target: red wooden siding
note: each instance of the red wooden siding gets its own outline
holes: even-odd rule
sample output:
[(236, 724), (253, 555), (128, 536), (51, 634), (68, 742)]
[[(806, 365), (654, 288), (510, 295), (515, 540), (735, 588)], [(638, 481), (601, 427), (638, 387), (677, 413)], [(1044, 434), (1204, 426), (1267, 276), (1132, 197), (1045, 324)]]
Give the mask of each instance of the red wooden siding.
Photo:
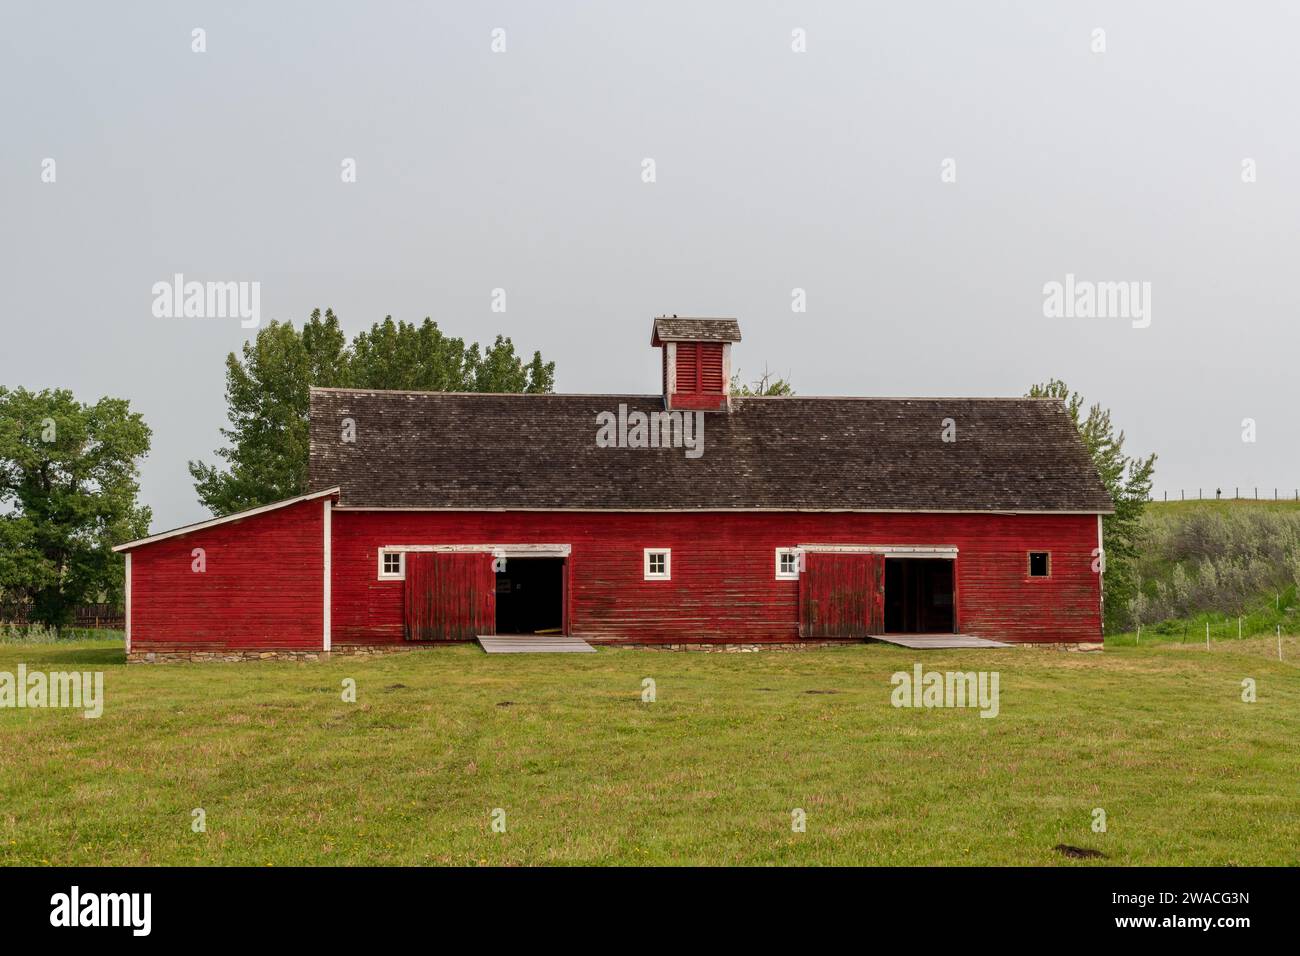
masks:
[(883, 632), (883, 558), (876, 554), (834, 553), (813, 553), (805, 554), (806, 568), (799, 578), (800, 622), (800, 635), (806, 639), (859, 638)]
[(408, 553), (405, 560), (404, 617), (406, 639), (417, 641), (468, 641), (479, 635), (494, 633), (494, 576), (491, 556), (484, 553), (420, 553)]
[[(332, 642), (339, 644), (401, 642), (404, 638), (403, 581), (377, 581), (376, 556), (380, 546), (407, 544), (569, 544), (568, 631), (594, 640), (653, 642), (725, 641), (736, 642), (797, 641), (800, 581), (775, 579), (775, 549), (806, 543), (954, 546), (959, 549), (956, 570), (958, 628), (963, 632), (1019, 642), (1090, 642), (1100, 640), (1100, 581), (1091, 568), (1098, 535), (1096, 515), (724, 513), (609, 513), (334, 511)], [(642, 550), (647, 547), (672, 548), (672, 581), (644, 581)], [(1026, 551), (1051, 550), (1053, 574), (1044, 580), (1028, 578)]]
[[(251, 649), (321, 649), (323, 644), (324, 554), (323, 501), (315, 500), (176, 536), (132, 550), (131, 651)], [(205, 549), (206, 570), (201, 574), (192, 570), (193, 549)]]

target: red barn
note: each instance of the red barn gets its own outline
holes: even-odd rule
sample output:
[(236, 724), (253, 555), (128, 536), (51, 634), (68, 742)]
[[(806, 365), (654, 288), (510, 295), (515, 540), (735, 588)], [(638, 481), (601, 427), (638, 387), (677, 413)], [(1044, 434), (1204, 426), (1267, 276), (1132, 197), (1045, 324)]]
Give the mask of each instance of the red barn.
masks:
[(1070, 418), (1058, 399), (742, 397), (728, 395), (736, 320), (656, 318), (651, 342), (664, 353), (661, 395), (478, 394), (312, 389), (309, 495), (126, 543), (128, 652), (131, 659), (298, 656), (397, 649), (499, 634), (571, 634), (594, 643), (724, 647), (852, 641), (898, 634), (965, 634), (1018, 643), (1087, 647), (1101, 644), (1101, 516), (1114, 507)]

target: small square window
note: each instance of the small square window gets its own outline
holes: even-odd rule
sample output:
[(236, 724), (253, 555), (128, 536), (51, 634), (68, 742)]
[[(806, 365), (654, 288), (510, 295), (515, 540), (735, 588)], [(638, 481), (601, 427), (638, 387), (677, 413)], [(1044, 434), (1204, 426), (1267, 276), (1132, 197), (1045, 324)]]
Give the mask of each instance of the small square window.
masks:
[(776, 549), (776, 560), (775, 577), (779, 580), (791, 580), (799, 578), (799, 553), (796, 548)]
[(1028, 557), (1029, 577), (1050, 577), (1050, 553), (1043, 551), (1030, 551)]
[(644, 579), (649, 580), (671, 580), (671, 551), (667, 549), (644, 549)]
[(404, 552), (396, 551), (386, 551), (380, 550), (379, 576), (380, 580), (404, 580)]

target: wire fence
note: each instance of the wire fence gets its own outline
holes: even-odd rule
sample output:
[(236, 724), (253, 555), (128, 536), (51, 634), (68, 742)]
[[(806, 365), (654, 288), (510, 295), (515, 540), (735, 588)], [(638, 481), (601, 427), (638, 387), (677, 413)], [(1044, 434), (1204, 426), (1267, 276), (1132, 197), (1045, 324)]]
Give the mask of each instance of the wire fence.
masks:
[(1151, 494), (1149, 501), (1187, 501), (1210, 500), (1262, 501), (1300, 501), (1300, 488), (1290, 489), (1233, 486), (1230, 494), (1228, 489), (1216, 486), (1209, 488), (1166, 490)]

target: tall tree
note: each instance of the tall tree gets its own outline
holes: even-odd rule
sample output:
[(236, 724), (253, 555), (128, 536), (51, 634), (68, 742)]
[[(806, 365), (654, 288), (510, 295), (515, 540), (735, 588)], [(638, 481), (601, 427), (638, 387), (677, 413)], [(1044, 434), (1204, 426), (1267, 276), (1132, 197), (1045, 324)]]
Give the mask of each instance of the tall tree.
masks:
[(215, 453), (228, 464), (228, 470), (192, 460), (188, 465), (200, 500), (215, 514), (225, 514), (300, 495), (306, 489), (309, 442), (308, 413), (310, 387), (345, 385), (348, 372), (345, 338), (333, 313), (315, 310), (301, 332), (288, 323), (272, 322), (260, 329), (256, 339), (243, 345), (242, 360), (231, 352), (226, 359), (226, 396), (230, 426), (220, 430), (230, 444)]
[(362, 388), (438, 391), (468, 391), (465, 342), (461, 339), (445, 336), (432, 319), (428, 318), (419, 326), (404, 321), (395, 323), (390, 316), (354, 337), (349, 358), (350, 384)]
[(226, 358), (226, 394), (230, 427), (221, 429), (228, 446), (217, 451), (227, 468), (192, 461), (189, 466), (200, 499), (213, 513), (223, 514), (293, 497), (306, 491), (309, 444), (309, 399), (311, 386), (440, 391), (551, 392), (554, 386), (554, 363), (546, 363), (536, 351), (530, 364), (520, 360), (510, 339), (500, 336), (485, 350), (444, 334), (430, 317), (417, 325), (388, 317), (356, 335), (349, 346), (333, 311), (316, 309), (300, 333), (289, 323), (272, 322), (260, 330), (255, 340), (244, 345), (241, 358), (232, 353)]
[(56, 627), (71, 623), (76, 606), (105, 594), (113, 601), (121, 597), (123, 563), (110, 551), (113, 545), (147, 534), (151, 513), (138, 503), (138, 462), (150, 449), (151, 431), (126, 400), (104, 397), (92, 405), (79, 403), (68, 390), (12, 391), (0, 387), (0, 591), (18, 600), (32, 602), (32, 621)]
[(1048, 382), (1031, 386), (1028, 397), (1046, 397), (1062, 399), (1092, 457), (1099, 476), (1114, 501), (1115, 513), (1103, 517), (1103, 545), (1105, 550), (1104, 603), (1106, 624), (1111, 627), (1123, 627), (1129, 623), (1129, 606), (1138, 589), (1137, 562), (1142, 534), (1142, 514), (1150, 496), (1156, 455), (1135, 458), (1124, 454), (1125, 434), (1121, 431), (1116, 435), (1109, 411), (1094, 403), (1083, 415), (1084, 399), (1058, 378)]
[(480, 358), (478, 344), (473, 345), (468, 352), (466, 364), (471, 390), (478, 392), (504, 393), (508, 392), (543, 393), (554, 391), (554, 363), (543, 363), (540, 352), (535, 352), (532, 361), (526, 365), (517, 355), (512, 340), (497, 334), (495, 341)]

